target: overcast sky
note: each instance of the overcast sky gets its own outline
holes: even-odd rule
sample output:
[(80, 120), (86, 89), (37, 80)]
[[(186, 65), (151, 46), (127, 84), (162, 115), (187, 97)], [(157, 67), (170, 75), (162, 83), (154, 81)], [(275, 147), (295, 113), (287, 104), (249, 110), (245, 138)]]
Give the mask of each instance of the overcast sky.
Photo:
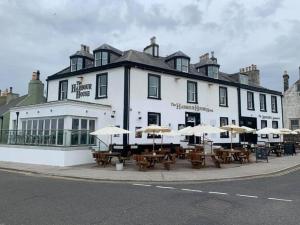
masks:
[(0, 0), (0, 86), (2, 90), (10, 86), (14, 86), (14, 91), (23, 94), (27, 93), (27, 84), (33, 71), (40, 69), (43, 81), (48, 76), (53, 74), (69, 65), (69, 56), (79, 50), (81, 44), (88, 44), (92, 50), (105, 42), (121, 50), (135, 49), (141, 51), (149, 42), (150, 37), (155, 36), (160, 47), (160, 55), (167, 55), (179, 50), (190, 56), (192, 63), (197, 62), (200, 55), (207, 52), (214, 51), (223, 72), (231, 73), (236, 72), (242, 67), (256, 64), (260, 70), (262, 86), (282, 91), (282, 71), (287, 70), (290, 75), (290, 84), (298, 79), (299, 75), (298, 68), (300, 64), (300, 20), (299, 14), (300, 2), (292, 0), (250, 0), (246, 1), (220, 0), (149, 1), (127, 0), (123, 1), (111, 0), (94, 1), (90, 0), (53, 0), (49, 1), (35, 0)]

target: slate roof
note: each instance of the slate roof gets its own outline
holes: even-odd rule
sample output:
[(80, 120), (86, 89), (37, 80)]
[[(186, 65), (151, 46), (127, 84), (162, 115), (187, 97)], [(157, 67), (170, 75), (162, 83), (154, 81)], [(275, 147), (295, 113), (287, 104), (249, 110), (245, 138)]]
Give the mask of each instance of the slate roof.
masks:
[(77, 56), (81, 56), (89, 58), (93, 60), (94, 60), (94, 58), (93, 54), (89, 53), (85, 51), (77, 51), (77, 52), (70, 56), (71, 57)]
[(112, 46), (105, 43), (103, 44), (94, 50), (94, 52), (100, 50), (109, 50), (114, 52), (120, 55), (124, 54), (123, 53), (122, 51), (116, 48), (115, 48)]
[(19, 97), (12, 100), (7, 104), (3, 105), (0, 106), (0, 115), (2, 115), (9, 111), (10, 109), (11, 108), (17, 106), (18, 106), (18, 104), (22, 102), (27, 96), (28, 95), (24, 95), (24, 96)]
[(167, 61), (172, 58), (175, 57), (183, 57), (191, 59), (190, 58), (190, 57), (181, 51), (178, 51), (166, 57), (165, 60)]
[[(171, 71), (178, 73), (183, 73), (178, 71), (169, 65), (165, 60), (175, 56), (181, 56), (188, 57), (187, 55), (180, 51), (174, 53), (166, 57), (155, 57), (149, 54), (142, 52), (134, 50), (128, 50), (123, 52), (122, 51), (122, 56), (110, 62), (110, 64), (103, 66), (109, 68), (110, 65), (122, 66), (121, 63), (125, 63), (127, 62), (154, 67), (160, 69)], [(239, 82), (234, 78), (233, 74), (229, 74), (219, 71), (219, 77), (216, 81), (218, 80), (233, 83), (238, 86)], [(189, 73), (185, 73), (188, 75), (194, 75), (203, 77), (203, 79), (208, 78), (203, 72), (198, 72), (196, 68), (201, 64), (197, 63), (195, 64), (190, 64)], [(70, 73), (70, 68), (68, 67), (53, 75), (48, 77), (48, 79), (58, 79), (62, 77), (72, 76)], [(280, 92), (265, 88), (261, 86), (253, 85), (246, 85), (240, 84), (240, 86), (244, 88), (248, 88), (255, 87), (261, 89), (260, 91), (267, 91), (271, 92), (275, 94), (280, 94)], [(98, 68), (93, 68), (92, 69), (93, 65), (88, 65), (90, 66), (80, 71), (76, 71), (75, 74), (81, 73), (85, 73), (85, 70), (89, 71), (94, 69), (95, 71), (100, 69)], [(206, 63), (213, 64), (218, 64), (210, 59)], [(213, 82), (214, 78), (211, 78), (212, 82)], [(100, 46), (98, 49), (103, 47)], [(105, 44), (104, 44), (106, 46), (110, 46)]]

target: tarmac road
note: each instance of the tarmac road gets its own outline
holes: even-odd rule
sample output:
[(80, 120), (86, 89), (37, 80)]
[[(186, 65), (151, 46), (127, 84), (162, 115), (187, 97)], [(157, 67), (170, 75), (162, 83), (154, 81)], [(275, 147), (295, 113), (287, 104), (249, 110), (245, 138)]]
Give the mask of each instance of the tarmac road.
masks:
[(165, 183), (115, 183), (68, 180), (42, 177), (37, 175), (29, 175), (0, 171), (0, 225), (17, 224), (104, 224), (110, 225), (139, 224), (146, 224), (181, 225), (185, 224), (198, 225), (214, 225), (218, 224), (225, 225), (251, 224), (260, 225), (295, 225), (300, 224), (300, 170), (280, 176), (247, 180), (241, 180), (221, 182), (201, 183)]

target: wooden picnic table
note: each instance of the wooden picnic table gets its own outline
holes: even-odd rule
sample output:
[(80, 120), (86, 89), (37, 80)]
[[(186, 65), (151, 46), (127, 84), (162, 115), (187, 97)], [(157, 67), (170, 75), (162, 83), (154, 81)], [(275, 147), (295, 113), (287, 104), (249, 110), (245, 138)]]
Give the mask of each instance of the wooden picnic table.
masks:
[(94, 158), (98, 165), (102, 164), (100, 165), (104, 166), (107, 165), (111, 163), (111, 159), (114, 157), (117, 157), (120, 162), (120, 160), (121, 154), (118, 152), (105, 152), (97, 151), (99, 152), (94, 152), (92, 153)]
[(221, 168), (220, 161), (217, 159), (215, 154), (213, 153), (195, 153), (200, 155), (203, 156), (204, 156), (204, 165), (206, 165), (206, 162), (207, 158), (211, 158), (212, 162), (213, 162), (216, 168)]
[(162, 161), (162, 159), (166, 156), (163, 154), (145, 154), (141, 155), (149, 162), (149, 167), (153, 167), (152, 168), (154, 167), (156, 162), (158, 162)]
[(241, 150), (231, 149), (220, 149), (216, 151), (223, 153), (225, 153), (223, 152), (228, 153), (228, 155), (225, 159), (223, 156), (223, 154), (221, 154), (221, 157), (224, 163), (230, 163), (230, 161), (231, 155), (235, 162), (236, 161), (240, 161), (240, 157), (239, 157), (242, 151)]

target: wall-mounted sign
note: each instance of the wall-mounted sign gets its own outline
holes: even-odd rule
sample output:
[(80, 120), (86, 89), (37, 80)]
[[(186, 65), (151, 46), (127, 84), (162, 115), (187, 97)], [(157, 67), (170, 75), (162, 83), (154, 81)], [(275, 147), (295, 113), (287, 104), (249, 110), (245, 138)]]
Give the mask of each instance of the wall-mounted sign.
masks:
[(171, 103), (172, 108), (173, 107), (176, 107), (176, 109), (181, 110), (181, 109), (186, 110), (191, 110), (195, 111), (199, 112), (197, 111), (213, 112), (213, 109), (208, 108), (199, 106), (200, 105), (183, 105), (179, 103)]
[(276, 120), (280, 120), (280, 118), (278, 117), (267, 116), (259, 115), (259, 117), (261, 117), (263, 119), (269, 119)]
[(76, 93), (76, 99), (78, 99), (82, 97), (86, 97), (90, 96), (90, 91), (92, 87), (92, 84), (83, 84), (79, 81), (77, 81), (76, 84), (72, 84), (71, 89), (71, 93)]

